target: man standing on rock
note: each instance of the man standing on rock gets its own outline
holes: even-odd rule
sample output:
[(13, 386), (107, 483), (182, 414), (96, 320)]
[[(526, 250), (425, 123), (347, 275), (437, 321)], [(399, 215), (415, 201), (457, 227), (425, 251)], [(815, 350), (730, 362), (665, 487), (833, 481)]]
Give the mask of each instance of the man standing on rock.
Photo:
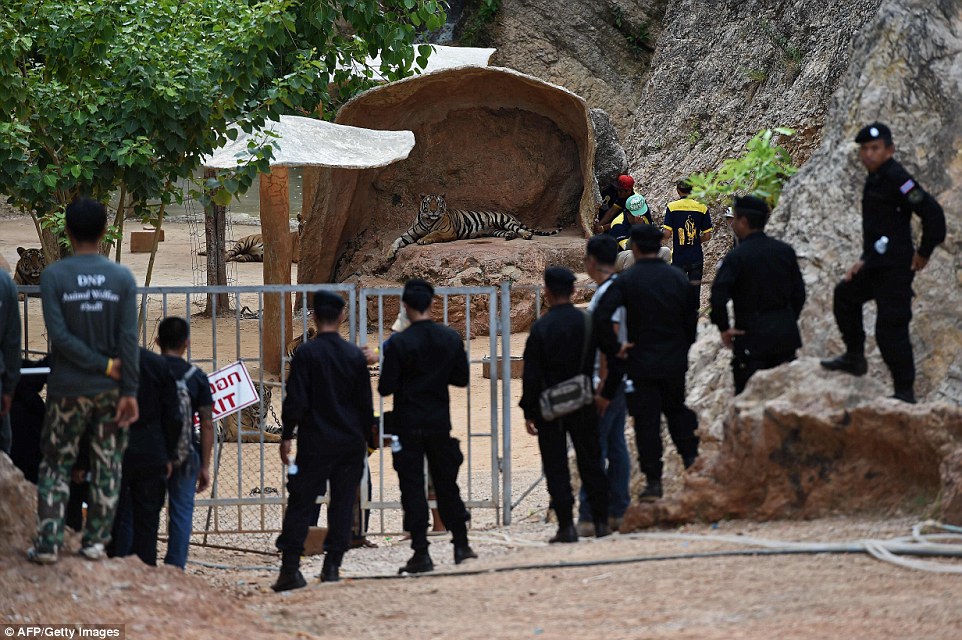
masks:
[[(895, 399), (915, 403), (914, 386), (915, 368), (909, 329), (911, 317), (912, 284), (915, 273), (925, 268), (935, 248), (944, 241), (946, 233), (944, 213), (937, 201), (923, 189), (894, 157), (895, 149), (890, 128), (878, 121), (861, 128), (854, 141), (860, 145), (859, 158), (868, 171), (862, 199), (863, 250), (859, 259), (848, 271), (834, 291), (834, 312), (846, 349), (843, 355), (820, 362), (824, 368), (862, 376), (868, 371), (864, 352), (865, 337), (861, 306), (874, 298), (877, 306), (876, 339), (884, 361), (892, 373)], [(916, 213), (922, 220), (922, 237), (917, 251), (912, 246), (911, 212)]]
[[(666, 415), (669, 432), (687, 470), (698, 457), (697, 416), (685, 404), (685, 381), (688, 364), (688, 351), (696, 336), (698, 302), (695, 289), (681, 271), (665, 263), (658, 255), (663, 233), (654, 225), (636, 225), (631, 234), (636, 263), (611, 285), (594, 313), (594, 322), (602, 351), (608, 356), (609, 371), (602, 394), (602, 398), (612, 398), (622, 378), (617, 371), (623, 358), (627, 358), (624, 366), (635, 390), (628, 398), (628, 409), (634, 420), (640, 467), (648, 484), (640, 496), (640, 501), (652, 501), (662, 497), (662, 463), (661, 414)], [(627, 313), (628, 343), (620, 342), (611, 323), (612, 315), (622, 305)]]
[(423, 279), (411, 279), (405, 285), (401, 301), (412, 324), (402, 332), (394, 334), (384, 343), (383, 360), (378, 388), (382, 396), (394, 395), (393, 418), (401, 449), (393, 453), (393, 464), (399, 478), (405, 530), (409, 532), (414, 553), (398, 573), (422, 573), (434, 570), (427, 539), (428, 503), (425, 494), (424, 459), (433, 478), (441, 518), (453, 537), (455, 564), (478, 557), (469, 545), (466, 525), (470, 517), (462, 500), (457, 482), (458, 471), (464, 459), (458, 439), (451, 437), (449, 386), (467, 387), (469, 377), (468, 359), (461, 338), (453, 329), (434, 323), (431, 316), (434, 288)]
[[(772, 368), (794, 359), (801, 342), (797, 321), (805, 301), (805, 288), (795, 252), (790, 245), (768, 236), (763, 232), (769, 216), (768, 204), (760, 198), (749, 196), (736, 198), (731, 209), (734, 215), (731, 226), (740, 243), (724, 258), (711, 288), (711, 321), (719, 328), (723, 345), (733, 351), (732, 366), (736, 396), (743, 391), (749, 378), (758, 370)], [(727, 306), (729, 299), (734, 301), (735, 327), (730, 327)]]
[(95, 561), (105, 556), (104, 545), (109, 542), (121, 483), (121, 465), (128, 438), (128, 428), (138, 417), (139, 353), (137, 343), (137, 315), (136, 284), (130, 271), (99, 254), (100, 245), (106, 231), (107, 215), (102, 203), (82, 197), (68, 205), (65, 212), (66, 232), (75, 253), (45, 268), (40, 283), (44, 319), (51, 347), (51, 372), (48, 382), (47, 412), (42, 434), (42, 459), (38, 484), (38, 532), (33, 546), (28, 552), (28, 559), (39, 564), (54, 564), (63, 545), (65, 506), (68, 500), (70, 473), (79, 452), (81, 437), (89, 436), (92, 479), (87, 520), (83, 531), (81, 555)]
[[(579, 472), (586, 490), (594, 536), (599, 537), (610, 536), (607, 481), (604, 472), (598, 428), (598, 411), (593, 403), (561, 416), (546, 420), (541, 408), (540, 397), (545, 390), (580, 375), (592, 376), (596, 350), (591, 317), (573, 305), (571, 301), (576, 276), (565, 267), (548, 267), (544, 273), (545, 295), (550, 308), (531, 328), (524, 350), (523, 390), (519, 405), (523, 409), (527, 433), (537, 436), (549, 493), (558, 521), (558, 530), (551, 543), (576, 543), (579, 535), (573, 519), (573, 497), (568, 463), (567, 444), (569, 436), (573, 445)], [(621, 372), (619, 368), (617, 384), (612, 384), (609, 398), (614, 398), (621, 387)], [(610, 328), (615, 309), (604, 317), (604, 321)]]

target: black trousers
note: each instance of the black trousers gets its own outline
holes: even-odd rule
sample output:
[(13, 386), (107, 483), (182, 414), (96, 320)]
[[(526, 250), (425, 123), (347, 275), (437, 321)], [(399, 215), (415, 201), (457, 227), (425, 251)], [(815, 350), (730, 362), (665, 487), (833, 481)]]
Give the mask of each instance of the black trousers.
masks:
[(909, 331), (909, 324), (912, 317), (912, 284), (915, 274), (907, 268), (866, 269), (862, 268), (849, 282), (843, 281), (836, 286), (834, 294), (834, 314), (848, 352), (860, 353), (864, 351), (865, 332), (863, 326), (862, 306), (868, 301), (875, 300), (877, 305), (876, 340), (884, 361), (891, 372), (896, 389), (912, 388), (915, 377), (915, 366)]
[(309, 527), (317, 522), (316, 498), (324, 494), (330, 481), (331, 491), (328, 507), (328, 532), (324, 544), (330, 559), (338, 566), (350, 543), (352, 523), (352, 510), (357, 488), (361, 479), (366, 451), (362, 445), (355, 451), (317, 455), (298, 453), (296, 462), (300, 472), (288, 480), (289, 497), (281, 532), (275, 544), (282, 553), (282, 568), (293, 569), (298, 567)]
[(157, 541), (161, 511), (166, 497), (167, 480), (165, 466), (159, 465), (142, 466), (125, 464), (123, 468), (121, 486), (112, 533), (112, 540), (107, 552), (113, 557), (124, 557), (136, 554), (146, 565), (157, 566)]
[(650, 482), (660, 482), (663, 468), (663, 448), (661, 436), (661, 414), (665, 415), (672, 440), (683, 459), (697, 458), (699, 440), (695, 433), (697, 426), (697, 418), (694, 412), (685, 405), (685, 372), (664, 378), (632, 378), (635, 393), (628, 395), (628, 409), (633, 418), (640, 468)]
[(404, 529), (411, 534), (411, 547), (416, 551), (427, 551), (429, 544), (427, 538), (429, 507), (425, 490), (424, 461), (426, 457), (434, 487), (439, 511), (445, 525), (452, 535), (455, 546), (467, 546), (467, 529), (466, 524), (470, 517), (462, 500), (457, 482), (458, 471), (464, 459), (458, 439), (452, 438), (448, 432), (425, 431), (417, 428), (397, 429), (402, 450), (393, 454), (393, 466), (398, 475), (404, 518)]
[(570, 478), (567, 449), (567, 438), (569, 435), (575, 451), (578, 470), (587, 493), (593, 519), (595, 523), (608, 522), (608, 483), (602, 459), (598, 429), (598, 419), (594, 404), (551, 422), (538, 422), (538, 442), (549, 494), (561, 528), (572, 525), (574, 500)]
[(748, 357), (743, 353), (734, 355), (731, 362), (736, 396), (742, 393), (750, 377), (759, 370), (769, 369), (794, 360), (795, 356), (794, 351), (790, 353), (777, 354), (765, 356)]
[(704, 266), (704, 262), (696, 262), (698, 263), (682, 264), (676, 264), (674, 265), (683, 271), (688, 278), (690, 283), (697, 289), (697, 299), (700, 305), (701, 284), (703, 279)]

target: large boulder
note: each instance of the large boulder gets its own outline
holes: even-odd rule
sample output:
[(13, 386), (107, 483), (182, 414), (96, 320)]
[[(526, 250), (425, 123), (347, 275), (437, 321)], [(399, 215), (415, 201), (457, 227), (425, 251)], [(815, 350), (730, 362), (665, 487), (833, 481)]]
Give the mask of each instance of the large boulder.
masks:
[(816, 359), (805, 359), (754, 375), (743, 395), (737, 398), (727, 419), (721, 449), (715, 458), (702, 460), (685, 475), (684, 486), (679, 496), (657, 502), (629, 507), (622, 530), (626, 531), (656, 525), (733, 517), (765, 520), (779, 518), (811, 518), (837, 513), (890, 510), (896, 507), (916, 511), (932, 505), (946, 522), (962, 523), (962, 409), (943, 403), (909, 405), (882, 397), (885, 389), (875, 380), (821, 372)]
[(609, 116), (606, 112), (600, 109), (591, 109), (590, 116), (594, 128), (596, 143), (596, 151), (594, 167), (596, 180), (599, 185), (607, 185), (620, 175), (626, 172), (628, 167), (627, 156), (620, 142), (618, 133)]
[(595, 148), (593, 129), (585, 101), (567, 90), (507, 69), (467, 67), (427, 74), (384, 85), (361, 94), (340, 109), (337, 123), (375, 129), (415, 131), (416, 146), (407, 159), (387, 167), (361, 171), (325, 170), (320, 177), (321, 192), (305, 225), (298, 282), (340, 281), (353, 274), (369, 274), (380, 266), (390, 244), (414, 223), (423, 193), (444, 193), (450, 209), (492, 210), (510, 213), (532, 228), (573, 227), (586, 234), (596, 208), (593, 165)]

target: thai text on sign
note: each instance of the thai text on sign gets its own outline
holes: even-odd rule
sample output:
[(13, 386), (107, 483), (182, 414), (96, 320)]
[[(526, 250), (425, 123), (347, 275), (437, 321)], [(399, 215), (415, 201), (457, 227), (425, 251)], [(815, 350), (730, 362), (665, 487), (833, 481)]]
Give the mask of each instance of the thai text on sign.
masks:
[(218, 420), (260, 401), (253, 382), (243, 362), (238, 361), (214, 372), (208, 376), (213, 401), (212, 418)]

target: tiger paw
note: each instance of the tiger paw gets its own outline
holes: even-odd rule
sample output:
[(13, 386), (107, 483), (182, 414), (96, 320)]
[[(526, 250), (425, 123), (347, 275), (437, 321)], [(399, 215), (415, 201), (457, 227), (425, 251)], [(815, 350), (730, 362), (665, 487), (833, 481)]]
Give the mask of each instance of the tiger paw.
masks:
[(518, 234), (514, 232), (507, 232), (504, 236), (505, 240), (509, 241), (510, 240), (516, 239), (518, 236)]
[(535, 235), (531, 232), (525, 232), (522, 234), (522, 238), (526, 240), (531, 240), (534, 236)]

